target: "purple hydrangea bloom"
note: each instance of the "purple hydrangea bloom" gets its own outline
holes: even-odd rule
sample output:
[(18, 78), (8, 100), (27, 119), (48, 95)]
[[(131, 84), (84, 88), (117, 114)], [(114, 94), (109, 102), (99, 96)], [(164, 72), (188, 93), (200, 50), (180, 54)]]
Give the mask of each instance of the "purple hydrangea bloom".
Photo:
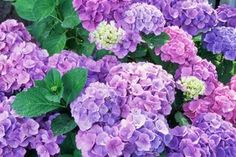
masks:
[(153, 5), (150, 5), (146, 3), (132, 3), (134, 4), (130, 5), (129, 9), (124, 12), (124, 16), (123, 29), (128, 30), (130, 30), (136, 32), (143, 32), (147, 34), (152, 33), (156, 33), (154, 34), (158, 35), (163, 31), (165, 24), (165, 20), (160, 10)]
[(187, 32), (192, 35), (196, 35), (199, 33), (208, 31), (210, 28), (214, 27), (217, 23), (217, 16), (216, 12), (212, 7), (212, 6), (205, 2), (206, 3), (200, 3), (189, 1), (177, 1), (172, 7), (176, 10), (178, 10), (178, 13), (166, 22), (170, 25), (176, 25), (180, 27)]
[(73, 102), (72, 103), (70, 107), (71, 107), (71, 111), (72, 115), (73, 116), (81, 131), (85, 131), (91, 128), (95, 123), (107, 125), (111, 126), (115, 124), (118, 120), (120, 120), (122, 110), (121, 107), (122, 103), (122, 99), (116, 95), (115, 91), (110, 87), (102, 83), (96, 82), (95, 83), (91, 83), (86, 89), (85, 87), (84, 93)]
[(73, 0), (73, 5), (78, 14), (84, 28), (90, 31), (93, 31), (97, 26), (100, 22), (105, 21), (115, 20), (115, 19), (119, 20), (121, 15), (120, 15), (124, 10), (124, 8), (128, 6), (132, 1), (130, 0), (111, 0), (113, 1), (107, 0)]
[(26, 29), (22, 23), (18, 23), (14, 20), (9, 20), (0, 24), (0, 83), (0, 91), (7, 95), (11, 94), (16, 91), (18, 91), (22, 89), (31, 87), (33, 85), (33, 81), (43, 79), (47, 70), (48, 70), (46, 65), (47, 61), (48, 54), (46, 50), (41, 49), (35, 44), (29, 41), (31, 38)]
[(98, 124), (93, 125), (89, 130), (85, 131), (80, 130), (76, 136), (76, 140), (77, 148), (81, 149), (83, 157), (104, 156), (122, 156), (120, 155), (129, 156), (138, 156), (143, 157), (148, 156), (153, 157), (157, 156), (164, 151), (165, 145), (170, 142), (171, 138), (168, 125), (163, 115), (155, 115), (149, 116), (145, 114), (141, 113), (141, 110), (133, 110), (126, 118), (121, 120), (116, 124), (112, 126), (102, 126)]
[(236, 148), (235, 144), (236, 140), (236, 129), (230, 123), (225, 121), (218, 115), (214, 113), (208, 113), (199, 115), (197, 119), (193, 122), (193, 126), (188, 126), (176, 127), (170, 131), (173, 136), (173, 138), (168, 146), (169, 148), (169, 152), (168, 156), (173, 157), (182, 157), (186, 156), (197, 157), (205, 157), (210, 156), (223, 157), (221, 156), (233, 157), (236, 152)]
[(52, 68), (56, 68), (62, 74), (64, 74), (70, 70), (75, 68), (78, 67), (84, 68), (88, 69), (89, 74), (87, 84), (91, 82), (99, 81), (103, 82), (110, 68), (118, 64), (119, 62), (116, 57), (108, 55), (97, 61), (96, 61), (91, 58), (84, 56), (80, 56), (77, 54), (71, 51), (67, 51), (65, 50), (58, 54), (54, 54), (53, 56), (49, 57), (49, 60), (48, 67)]
[(155, 113), (161, 113), (165, 115), (169, 114), (171, 110), (171, 103), (173, 103), (175, 94), (175, 87), (172, 75), (168, 74), (165, 70), (163, 70), (161, 66), (152, 64), (153, 63), (138, 62), (140, 63), (122, 63), (112, 68), (111, 69), (106, 79), (107, 83), (118, 92), (119, 96), (124, 97), (129, 108), (139, 108), (143, 110)]
[(220, 26), (235, 27), (236, 27), (236, 8), (229, 5), (224, 5), (226, 4), (219, 6), (216, 10), (217, 12), (219, 24)]
[[(54, 136), (50, 128), (50, 124), (52, 119), (51, 120), (49, 116), (50, 121), (45, 121), (46, 116), (40, 120), (35, 120), (31, 118), (25, 118), (20, 116), (16, 114), (14, 110), (12, 110), (11, 105), (15, 98), (14, 95), (8, 99), (5, 97), (3, 101), (0, 104), (0, 156), (7, 157), (24, 157), (25, 153), (26, 153), (26, 149), (35, 149), (40, 157), (49, 157), (53, 155), (58, 154), (60, 150), (58, 144), (62, 143), (63, 137), (59, 136)], [(43, 154), (40, 148), (45, 147), (49, 153)]]
[(179, 67), (176, 71), (175, 77), (178, 81), (181, 77), (192, 76), (194, 76), (203, 81), (204, 83), (205, 81), (206, 88), (204, 94), (205, 95), (210, 95), (213, 91), (218, 85), (217, 73), (215, 65), (205, 59), (201, 59), (200, 57), (196, 57), (195, 60), (191, 61), (190, 63), (179, 66)]
[(223, 54), (226, 60), (236, 60), (236, 28), (221, 26), (223, 27), (218, 27), (214, 28), (210, 31), (205, 34), (203, 39), (203, 43), (207, 50), (211, 51), (215, 54)]

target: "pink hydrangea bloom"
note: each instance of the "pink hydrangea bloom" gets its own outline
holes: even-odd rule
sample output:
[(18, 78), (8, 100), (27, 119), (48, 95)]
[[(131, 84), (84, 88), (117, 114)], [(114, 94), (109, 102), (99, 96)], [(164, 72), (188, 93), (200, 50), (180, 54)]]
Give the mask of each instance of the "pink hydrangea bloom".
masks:
[(231, 79), (230, 83), (229, 84), (230, 88), (235, 91), (236, 91), (236, 75), (234, 75)]
[(204, 97), (204, 98), (189, 102), (190, 103), (184, 104), (184, 109), (185, 113), (189, 118), (193, 120), (197, 116), (202, 113), (213, 112), (218, 114), (222, 116), (225, 120), (229, 121), (234, 124), (236, 124), (236, 93), (235, 91), (230, 89), (229, 86), (219, 85), (214, 91), (211, 95)]
[(181, 29), (176, 26), (171, 26), (173, 27), (166, 27), (164, 30), (164, 32), (168, 34), (170, 38), (168, 42), (160, 48), (157, 48), (155, 51), (156, 55), (160, 55), (161, 59), (164, 61), (168, 61), (182, 65), (183, 64), (188, 63), (196, 57), (197, 49), (195, 46), (191, 36), (187, 33), (185, 32)]

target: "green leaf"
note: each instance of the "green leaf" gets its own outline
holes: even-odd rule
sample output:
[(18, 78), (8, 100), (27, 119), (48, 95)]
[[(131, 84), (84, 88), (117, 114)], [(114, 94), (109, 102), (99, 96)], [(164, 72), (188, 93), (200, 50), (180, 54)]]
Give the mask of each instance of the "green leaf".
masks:
[(73, 155), (67, 154), (62, 154), (64, 155), (60, 155), (60, 157), (73, 157)]
[(45, 77), (45, 79), (44, 79), (46, 84), (49, 91), (53, 93), (62, 97), (63, 91), (63, 83), (61, 79), (61, 75), (60, 72), (53, 68), (53, 69), (50, 70)]
[(46, 113), (62, 107), (59, 103), (49, 101), (46, 97), (46, 96), (51, 95), (46, 89), (38, 87), (34, 88), (32, 88), (17, 94), (15, 100), (12, 105), (13, 108), (19, 115), (27, 117), (35, 117), (40, 116)]
[(75, 132), (70, 132), (66, 134), (66, 137), (62, 144), (60, 146), (62, 155), (63, 154), (72, 154), (73, 152), (76, 148), (75, 138), (76, 134)]
[(177, 121), (180, 126), (188, 125), (189, 124), (188, 120), (181, 112), (177, 112), (175, 115), (175, 116), (176, 123)]
[(50, 55), (57, 53), (64, 49), (66, 42), (67, 38), (65, 33), (61, 34), (53, 34), (48, 37), (47, 40), (44, 41), (42, 45), (45, 49), (47, 49)]
[(149, 47), (150, 49), (151, 47), (151, 49), (160, 47), (166, 43), (169, 39), (169, 38), (168, 34), (167, 34), (163, 32), (162, 34), (161, 32), (161, 34), (157, 36), (154, 34), (143, 35), (143, 39)]
[(33, 13), (33, 8), (36, 1), (37, 0), (17, 0), (15, 4), (14, 2), (15, 9), (18, 15), (22, 18), (26, 20), (33, 21), (37, 20), (36, 19)]
[(228, 83), (230, 80), (233, 74), (232, 73), (234, 67), (232, 66), (234, 66), (232, 61), (229, 61), (224, 59), (217, 67), (217, 71), (219, 80), (224, 83)]
[(73, 69), (66, 73), (62, 78), (62, 79), (64, 86), (64, 90), (63, 97), (67, 104), (68, 104), (73, 101), (76, 97), (78, 97), (80, 93), (84, 87), (86, 83), (87, 79), (87, 70), (82, 68), (75, 68), (77, 69)]
[(77, 14), (74, 9), (72, 4), (72, 0), (68, 0), (64, 1), (61, 5), (61, 10), (64, 20), (62, 23), (62, 27), (67, 28), (73, 28), (79, 24), (80, 23), (79, 16), (78, 18)]
[(79, 24), (80, 22), (77, 16), (71, 15), (73, 16), (68, 16), (64, 18), (64, 20), (61, 25), (62, 25), (63, 28), (73, 28)]
[(58, 116), (54, 119), (53, 120), (51, 126), (53, 132), (55, 136), (60, 135), (62, 135), (69, 132), (75, 128), (77, 126), (75, 122), (74, 123), (74, 119), (70, 117), (66, 114), (62, 114)]
[(34, 3), (33, 11), (35, 18), (39, 21), (47, 17), (55, 10), (56, 4), (56, 0), (36, 0), (35, 5)]
[(81, 151), (76, 149), (75, 151), (74, 149), (73, 156), (74, 157), (82, 157), (82, 155)]
[(95, 50), (96, 45), (93, 43), (89, 43), (91, 42), (87, 41), (87, 38), (84, 42), (79, 45), (80, 47), (80, 52), (81, 50), (82, 54), (85, 54), (87, 56), (91, 56), (92, 55), (94, 50)]
[(96, 60), (102, 59), (104, 56), (112, 54), (112, 52), (107, 50), (101, 49), (103, 50), (98, 50), (95, 55), (96, 57), (95, 56)]
[(146, 56), (147, 52), (147, 48), (143, 45), (138, 45), (137, 49), (134, 53), (130, 53), (130, 56), (133, 58), (140, 58)]

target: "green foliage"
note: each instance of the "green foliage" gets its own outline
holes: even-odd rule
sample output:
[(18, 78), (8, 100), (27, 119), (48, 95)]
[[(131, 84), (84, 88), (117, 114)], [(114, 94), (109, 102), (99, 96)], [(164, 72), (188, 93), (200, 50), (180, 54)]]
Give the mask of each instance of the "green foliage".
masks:
[(33, 13), (36, 20), (39, 21), (47, 17), (52, 14), (55, 9), (56, 5), (56, 1), (54, 0), (36, 0), (33, 7)]
[(32, 88), (17, 94), (15, 100), (12, 105), (13, 109), (19, 114), (26, 117), (35, 117), (40, 116), (48, 112), (52, 111), (61, 107), (62, 106), (58, 103), (51, 101), (47, 98), (47, 96), (51, 96), (51, 93), (45, 89), (40, 87), (35, 87), (37, 88)]
[(177, 121), (180, 126), (188, 125), (189, 124), (188, 119), (182, 114), (184, 113), (178, 112), (175, 114), (175, 117), (176, 123)]
[(161, 34), (157, 36), (154, 34), (143, 35), (143, 39), (149, 47), (150, 49), (151, 47), (151, 49), (160, 47), (166, 43), (169, 39), (169, 38), (168, 34), (167, 34), (163, 32), (162, 34), (161, 32)]
[(73, 119), (73, 118), (70, 117), (66, 114), (62, 114), (58, 116), (54, 119), (53, 120), (51, 125), (53, 133), (55, 134), (53, 135), (61, 135), (69, 132), (75, 128), (77, 126)]
[(62, 79), (64, 86), (64, 90), (63, 97), (66, 103), (68, 104), (74, 100), (80, 93), (84, 87), (86, 83), (87, 79), (87, 71), (86, 69), (78, 68), (76, 69), (74, 69), (66, 73), (62, 78)]
[(36, 18), (33, 11), (34, 5), (36, 1), (37, 0), (17, 0), (16, 3), (14, 3), (15, 8), (17, 13), (21, 18), (31, 21), (36, 21)]

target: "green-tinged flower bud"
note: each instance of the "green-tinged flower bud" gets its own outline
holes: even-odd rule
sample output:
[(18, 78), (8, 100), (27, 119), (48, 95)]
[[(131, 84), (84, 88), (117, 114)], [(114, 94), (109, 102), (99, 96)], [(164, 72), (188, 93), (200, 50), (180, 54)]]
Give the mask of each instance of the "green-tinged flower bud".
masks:
[(114, 21), (112, 21), (109, 23), (105, 21), (103, 21), (97, 26), (96, 30), (90, 33), (90, 41), (96, 43), (98, 49), (105, 49), (109, 50), (111, 49), (122, 40), (125, 34), (125, 31), (121, 28), (117, 27)]
[(189, 76), (187, 77), (182, 77), (180, 81), (178, 81), (178, 85), (179, 84), (181, 89), (184, 93), (184, 95), (186, 100), (197, 99), (199, 95), (203, 95), (205, 91), (205, 83), (201, 80), (194, 76)]

